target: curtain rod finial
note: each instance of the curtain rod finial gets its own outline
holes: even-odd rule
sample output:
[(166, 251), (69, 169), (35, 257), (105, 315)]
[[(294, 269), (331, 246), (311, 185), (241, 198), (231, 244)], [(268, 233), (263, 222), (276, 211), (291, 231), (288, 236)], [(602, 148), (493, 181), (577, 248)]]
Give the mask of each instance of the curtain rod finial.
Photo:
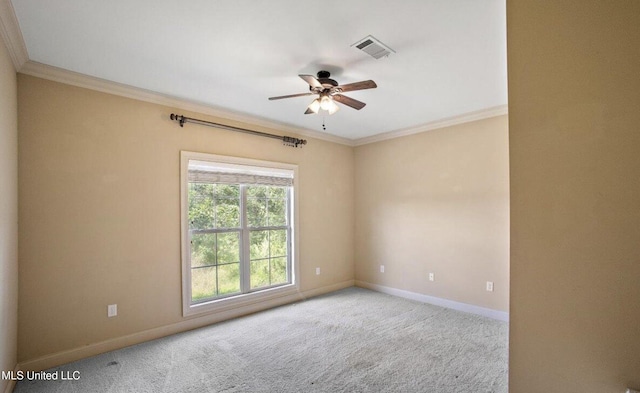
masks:
[(177, 115), (172, 113), (170, 116), (171, 120), (175, 120), (179, 122), (181, 128), (182, 127), (183, 127), (186, 120), (185, 116), (181, 115)]

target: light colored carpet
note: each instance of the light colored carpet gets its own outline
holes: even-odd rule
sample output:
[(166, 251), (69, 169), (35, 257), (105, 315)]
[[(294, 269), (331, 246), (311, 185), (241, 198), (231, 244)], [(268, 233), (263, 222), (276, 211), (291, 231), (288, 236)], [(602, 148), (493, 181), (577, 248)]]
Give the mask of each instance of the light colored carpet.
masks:
[(80, 381), (20, 381), (13, 392), (147, 392), (151, 393), (188, 392), (485, 392), (507, 392), (507, 363), (508, 327), (507, 323), (408, 300), (354, 287), (305, 301), (122, 349), (54, 368), (47, 371), (81, 371)]

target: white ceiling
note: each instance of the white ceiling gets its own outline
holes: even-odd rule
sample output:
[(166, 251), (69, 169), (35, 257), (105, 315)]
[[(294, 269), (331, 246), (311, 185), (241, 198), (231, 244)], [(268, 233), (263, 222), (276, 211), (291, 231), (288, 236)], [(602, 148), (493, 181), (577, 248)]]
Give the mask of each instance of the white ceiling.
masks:
[[(173, 0), (12, 0), (30, 60), (37, 62), (203, 104), (305, 129), (355, 140), (373, 135), (406, 129), (507, 104), (505, 0), (327, 0), (323, 1), (289, 0), (254, 1), (248, 0)], [(334, 79), (343, 84), (372, 79), (379, 85), (377, 89), (344, 93), (368, 104), (360, 111), (344, 106), (336, 114), (324, 116), (326, 131), (322, 130), (323, 116), (302, 114), (314, 97), (301, 97), (268, 102), (267, 97), (307, 92), (309, 87), (297, 74), (313, 74), (322, 69), (330, 71)], [(377, 60), (350, 46), (370, 34), (398, 52), (388, 57)]]

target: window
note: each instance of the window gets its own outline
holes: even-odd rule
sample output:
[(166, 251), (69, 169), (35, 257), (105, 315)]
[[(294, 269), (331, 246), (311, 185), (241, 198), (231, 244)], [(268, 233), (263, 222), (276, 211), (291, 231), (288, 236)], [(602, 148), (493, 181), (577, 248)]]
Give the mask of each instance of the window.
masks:
[(291, 165), (195, 153), (182, 152), (183, 288), (183, 307), (185, 315), (214, 309), (222, 304), (252, 302), (271, 295), (282, 295), (282, 291), (295, 290), (294, 225), (294, 182), (296, 167)]

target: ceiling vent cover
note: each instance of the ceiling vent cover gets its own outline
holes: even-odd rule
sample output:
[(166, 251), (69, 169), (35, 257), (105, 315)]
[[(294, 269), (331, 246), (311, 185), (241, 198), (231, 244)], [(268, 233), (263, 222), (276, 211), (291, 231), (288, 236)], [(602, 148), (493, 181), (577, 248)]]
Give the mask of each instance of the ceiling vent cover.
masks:
[(395, 51), (387, 46), (371, 35), (369, 35), (352, 45), (373, 57), (373, 58), (378, 59), (384, 57), (388, 57), (391, 53), (395, 53)]

